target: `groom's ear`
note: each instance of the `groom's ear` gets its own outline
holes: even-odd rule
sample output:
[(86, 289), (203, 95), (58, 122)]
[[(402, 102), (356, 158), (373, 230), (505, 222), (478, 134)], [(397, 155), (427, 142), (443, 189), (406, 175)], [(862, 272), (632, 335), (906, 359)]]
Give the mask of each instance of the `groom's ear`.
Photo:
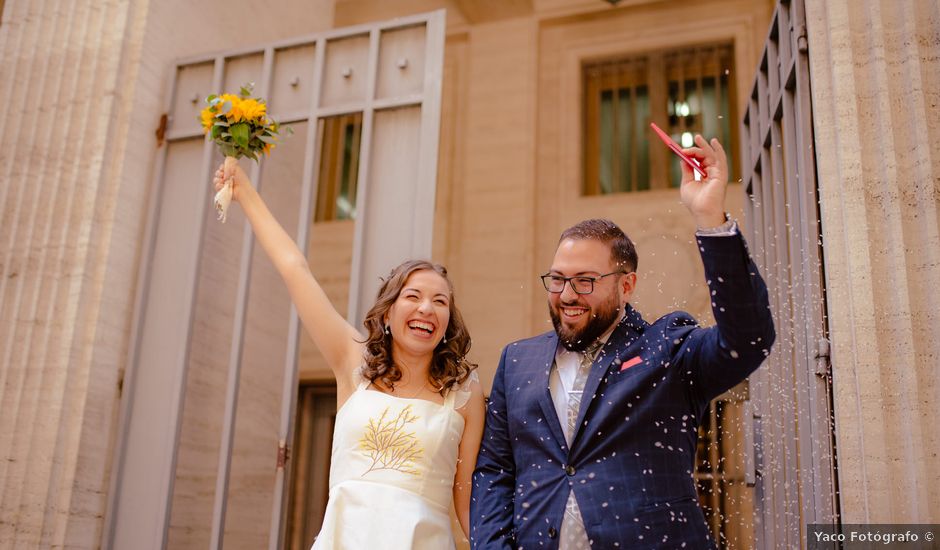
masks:
[(629, 302), (636, 288), (637, 281), (637, 277), (636, 273), (632, 271), (621, 276), (619, 283), (619, 289), (621, 292), (621, 302), (625, 304)]

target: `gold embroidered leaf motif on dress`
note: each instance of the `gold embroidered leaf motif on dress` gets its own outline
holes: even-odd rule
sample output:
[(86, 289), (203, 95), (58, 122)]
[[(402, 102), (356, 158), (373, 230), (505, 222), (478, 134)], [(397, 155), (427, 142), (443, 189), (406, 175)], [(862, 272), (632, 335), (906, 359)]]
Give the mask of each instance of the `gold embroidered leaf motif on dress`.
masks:
[(412, 405), (408, 405), (398, 413), (397, 417), (387, 419), (390, 407), (386, 407), (378, 420), (371, 418), (363, 436), (360, 440), (359, 447), (372, 461), (372, 465), (362, 476), (376, 470), (389, 469), (418, 476), (415, 462), (422, 456), (423, 450), (414, 432), (405, 431), (406, 426), (414, 422), (420, 417), (411, 413)]

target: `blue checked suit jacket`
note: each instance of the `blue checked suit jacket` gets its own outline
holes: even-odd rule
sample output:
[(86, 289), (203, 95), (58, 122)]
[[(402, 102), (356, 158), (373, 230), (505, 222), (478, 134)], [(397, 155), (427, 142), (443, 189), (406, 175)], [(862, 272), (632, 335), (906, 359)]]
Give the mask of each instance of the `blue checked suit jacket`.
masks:
[(766, 287), (740, 236), (728, 237), (698, 237), (717, 326), (702, 329), (688, 313), (674, 312), (649, 325), (629, 304), (622, 319), (595, 360), (585, 386), (575, 435), (569, 449), (549, 391), (549, 378), (558, 342), (554, 331), (510, 344), (502, 352), (487, 407), (486, 426), (473, 480), (471, 507), (471, 544), (474, 549), (557, 548), (568, 491), (574, 490), (593, 548), (705, 548), (715, 547), (696, 497), (693, 475), (699, 422), (710, 400), (743, 380), (763, 363), (775, 338)]

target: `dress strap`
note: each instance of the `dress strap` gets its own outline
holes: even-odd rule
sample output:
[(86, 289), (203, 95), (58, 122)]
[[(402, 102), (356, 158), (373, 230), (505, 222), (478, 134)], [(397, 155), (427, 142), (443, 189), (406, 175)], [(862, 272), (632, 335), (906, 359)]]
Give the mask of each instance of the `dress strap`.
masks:
[(357, 374), (359, 379), (359, 383), (357, 384), (356, 391), (360, 391), (365, 389), (371, 384), (371, 380), (365, 377), (363, 373), (364, 366), (358, 370)]
[(456, 393), (455, 388), (451, 387), (447, 392), (444, 402), (444, 407), (448, 409), (454, 409), (455, 397)]
[(469, 400), (471, 393), (473, 384), (479, 384), (478, 373), (474, 370), (470, 374), (468, 378), (460, 386), (452, 387), (448, 394), (448, 398), (452, 399), (451, 403), (454, 410), (459, 410), (463, 408)]

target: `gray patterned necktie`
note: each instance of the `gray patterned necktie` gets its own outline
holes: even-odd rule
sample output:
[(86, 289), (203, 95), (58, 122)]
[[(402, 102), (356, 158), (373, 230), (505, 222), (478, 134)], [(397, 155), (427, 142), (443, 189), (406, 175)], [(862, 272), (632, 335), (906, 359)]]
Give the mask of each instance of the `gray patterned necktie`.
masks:
[[(569, 447), (573, 441), (576, 430), (577, 419), (582, 401), (583, 390), (597, 352), (602, 347), (602, 342), (596, 341), (581, 353), (578, 370), (571, 388), (568, 392), (567, 423), (566, 434)], [(573, 490), (569, 494), (561, 529), (560, 544), (560, 550), (586, 550), (590, 548), (590, 544)]]

